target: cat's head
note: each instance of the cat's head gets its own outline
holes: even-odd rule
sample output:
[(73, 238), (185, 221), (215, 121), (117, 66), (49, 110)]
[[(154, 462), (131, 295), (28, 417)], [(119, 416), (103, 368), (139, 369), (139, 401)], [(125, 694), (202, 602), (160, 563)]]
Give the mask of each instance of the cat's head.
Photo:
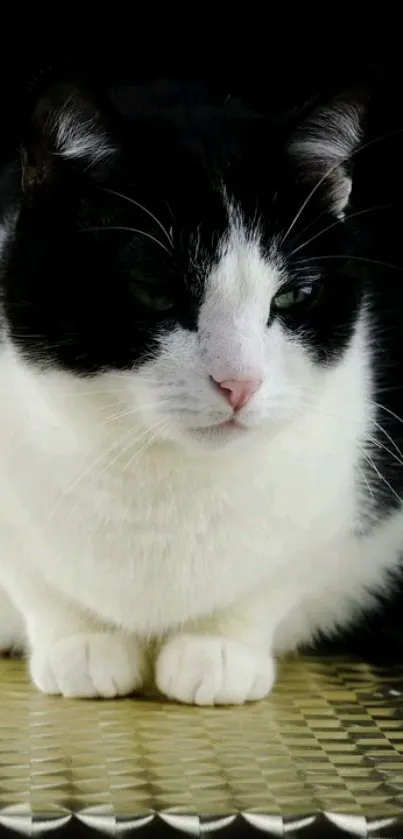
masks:
[(345, 216), (350, 197), (352, 164), (361, 139), (363, 108), (354, 98), (342, 98), (290, 122), (273, 121), (251, 110), (238, 99), (171, 84), (113, 89), (102, 104), (74, 88), (55, 87), (36, 107), (22, 151), (22, 198), (3, 258), (3, 303), (11, 339), (29, 361), (47, 369), (59, 366), (97, 393), (119, 375), (127, 411), (133, 410), (133, 421), (154, 430), (156, 436), (200, 444), (252, 439), (255, 429), (274, 429), (295, 419), (318, 393), (347, 350), (360, 310), (359, 282), (340, 271), (349, 246)]

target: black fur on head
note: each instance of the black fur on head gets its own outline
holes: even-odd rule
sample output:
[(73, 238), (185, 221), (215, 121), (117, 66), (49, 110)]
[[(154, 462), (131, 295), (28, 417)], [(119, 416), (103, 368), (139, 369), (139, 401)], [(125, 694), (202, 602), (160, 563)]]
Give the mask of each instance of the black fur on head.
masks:
[(258, 228), (267, 254), (275, 244), (289, 272), (291, 287), (296, 287), (312, 274), (321, 281), (316, 307), (292, 308), (280, 315), (289, 328), (304, 333), (319, 357), (327, 358), (341, 350), (350, 333), (356, 312), (358, 280), (345, 280), (339, 259), (333, 264), (328, 255), (346, 252), (348, 226), (341, 221), (350, 199), (352, 162), (362, 135), (363, 103), (350, 95), (315, 109), (309, 105), (280, 119), (234, 95), (204, 85), (164, 79), (141, 85), (118, 84), (94, 91), (72, 82), (53, 86), (37, 101), (23, 140), (19, 176), (21, 187), (15, 181), (14, 204), (19, 210), (3, 256), (3, 300), (11, 334), (26, 354), (39, 360), (56, 363), (79, 373), (93, 373), (103, 368), (131, 368), (153, 353), (160, 335), (178, 325), (195, 331), (206, 278), (217, 257), (217, 249), (229, 225), (228, 205), (236, 206), (247, 229)]

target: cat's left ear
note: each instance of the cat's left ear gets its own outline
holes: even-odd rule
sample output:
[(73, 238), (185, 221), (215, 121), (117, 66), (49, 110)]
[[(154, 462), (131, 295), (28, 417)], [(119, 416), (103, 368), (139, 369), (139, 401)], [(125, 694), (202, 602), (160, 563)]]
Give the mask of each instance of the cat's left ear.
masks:
[(333, 212), (339, 216), (343, 215), (347, 207), (352, 189), (352, 173), (355, 156), (364, 138), (367, 109), (367, 100), (364, 94), (359, 91), (336, 98), (327, 105), (313, 111), (292, 136), (288, 146), (288, 151), (298, 165), (300, 177), (315, 186), (323, 183), (323, 188), (327, 191)]
[(30, 122), (21, 153), (23, 190), (26, 194), (39, 187), (51, 187), (57, 180), (60, 174), (74, 168), (95, 178), (102, 178), (102, 173), (111, 166), (118, 153), (117, 145), (110, 135), (105, 118), (98, 107), (90, 98), (74, 87), (60, 85), (50, 90), (37, 104)]

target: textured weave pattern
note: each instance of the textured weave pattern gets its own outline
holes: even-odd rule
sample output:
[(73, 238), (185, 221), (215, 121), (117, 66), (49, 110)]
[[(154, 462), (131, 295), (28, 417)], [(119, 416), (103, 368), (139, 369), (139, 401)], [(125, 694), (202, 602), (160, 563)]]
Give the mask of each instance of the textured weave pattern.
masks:
[(214, 836), (332, 837), (340, 836), (403, 837), (403, 667), (378, 671), (360, 663), (305, 658), (283, 663), (276, 689), (266, 702), (237, 709), (195, 709), (157, 701), (136, 700), (104, 701), (71, 701), (43, 697), (29, 685), (22, 662), (10, 660), (0, 661), (0, 837), (12, 829), (24, 835), (83, 836)]

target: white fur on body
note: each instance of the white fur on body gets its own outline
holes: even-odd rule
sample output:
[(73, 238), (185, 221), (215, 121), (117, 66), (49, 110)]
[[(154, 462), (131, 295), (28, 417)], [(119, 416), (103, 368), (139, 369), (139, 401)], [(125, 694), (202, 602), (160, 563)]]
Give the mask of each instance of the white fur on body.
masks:
[[(301, 343), (282, 328), (279, 321), (267, 328), (271, 300), (283, 281), (280, 263), (264, 259), (257, 239), (247, 238), (238, 221), (223, 248), (220, 261), (209, 280), (197, 334), (178, 329), (162, 340), (161, 353), (134, 373), (107, 373), (88, 380), (49, 368), (41, 371), (24, 360), (7, 340), (0, 353), (0, 580), (22, 612), (31, 650), (31, 674), (43, 691), (71, 696), (114, 696), (141, 688), (153, 672), (160, 689), (173, 699), (203, 704), (241, 702), (267, 695), (275, 678), (274, 656), (310, 640), (317, 629), (328, 630), (354, 616), (387, 581), (387, 572), (396, 565), (403, 538), (403, 513), (399, 511), (362, 536), (360, 455), (372, 428), (371, 385), (367, 329), (363, 312), (350, 346), (338, 364), (329, 368), (315, 364)], [(262, 387), (240, 413), (243, 430), (199, 431), (229, 417), (232, 409), (209, 382), (209, 374), (217, 378), (252, 376), (263, 380)], [(1, 625), (0, 646), (10, 640), (8, 618)]]

